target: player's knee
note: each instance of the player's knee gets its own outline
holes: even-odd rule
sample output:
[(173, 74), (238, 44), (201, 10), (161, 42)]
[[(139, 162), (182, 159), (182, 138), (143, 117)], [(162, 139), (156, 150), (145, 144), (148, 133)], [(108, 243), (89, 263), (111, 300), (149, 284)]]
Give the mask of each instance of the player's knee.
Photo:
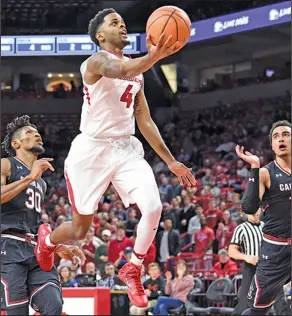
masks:
[(48, 307), (47, 305), (47, 311), (46, 309), (45, 314), (40, 314), (43, 315), (61, 315), (62, 313), (63, 306), (62, 301), (60, 296), (56, 301), (52, 302), (51, 303)]
[(152, 210), (150, 212), (155, 214), (156, 215), (160, 217), (161, 215), (162, 209), (163, 207), (161, 202), (160, 200), (158, 201), (153, 201), (153, 203), (151, 207)]
[(162, 204), (160, 198), (150, 198), (146, 204), (143, 211), (148, 214), (152, 216), (155, 216), (160, 218), (162, 210)]
[(38, 309), (41, 315), (61, 315), (62, 311), (63, 306), (62, 308), (63, 303), (60, 289), (58, 288), (54, 285), (49, 284), (36, 294), (32, 302)]

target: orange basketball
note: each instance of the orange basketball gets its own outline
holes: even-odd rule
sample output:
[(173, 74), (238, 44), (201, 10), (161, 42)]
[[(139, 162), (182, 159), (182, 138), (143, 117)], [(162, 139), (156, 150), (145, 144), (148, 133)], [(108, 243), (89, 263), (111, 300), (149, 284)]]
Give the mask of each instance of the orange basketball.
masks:
[(165, 31), (165, 41), (171, 34), (172, 36), (170, 46), (177, 41), (183, 46), (186, 44), (190, 37), (191, 29), (191, 22), (186, 12), (179, 8), (174, 6), (164, 6), (157, 9), (152, 13), (147, 22), (146, 30), (147, 35), (151, 35), (152, 44), (156, 45), (161, 34)]

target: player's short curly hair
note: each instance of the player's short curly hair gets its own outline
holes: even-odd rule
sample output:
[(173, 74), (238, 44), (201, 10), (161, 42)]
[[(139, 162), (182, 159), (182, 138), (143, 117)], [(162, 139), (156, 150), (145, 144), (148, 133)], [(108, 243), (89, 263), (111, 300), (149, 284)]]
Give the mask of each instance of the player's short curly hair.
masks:
[(276, 128), (280, 126), (286, 126), (291, 128), (291, 123), (289, 121), (285, 120), (280, 120), (282, 121), (278, 121), (273, 124), (270, 130), (269, 137), (270, 143), (272, 143), (272, 138), (273, 132), (275, 129)]
[(36, 129), (37, 129), (36, 125), (32, 124), (30, 121), (30, 117), (27, 115), (21, 115), (23, 116), (16, 117), (12, 122), (8, 124), (6, 130), (6, 134), (2, 143), (2, 148), (7, 152), (9, 156), (11, 156), (15, 155), (15, 151), (11, 144), (12, 140), (18, 137), (20, 137), (21, 132), (23, 127), (30, 126)]
[(112, 13), (116, 13), (116, 11), (112, 8), (107, 8), (103, 10), (98, 12), (93, 19), (90, 20), (88, 30), (88, 34), (89, 34), (92, 41), (98, 46), (100, 46), (100, 44), (98, 40), (96, 38), (96, 33), (99, 27), (103, 24), (104, 20), (104, 19), (107, 15)]

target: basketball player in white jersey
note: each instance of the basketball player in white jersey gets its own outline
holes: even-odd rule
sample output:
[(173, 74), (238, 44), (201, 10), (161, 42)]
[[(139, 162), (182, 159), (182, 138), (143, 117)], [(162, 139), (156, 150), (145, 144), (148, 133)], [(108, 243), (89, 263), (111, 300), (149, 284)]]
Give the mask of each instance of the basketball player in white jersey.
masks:
[(143, 73), (149, 69), (159, 60), (176, 52), (180, 48), (178, 42), (168, 48), (171, 38), (165, 40), (163, 35), (156, 46), (152, 45), (150, 39), (147, 40), (148, 53), (144, 56), (133, 60), (123, 56), (122, 49), (128, 45), (126, 26), (120, 15), (116, 13), (114, 9), (105, 9), (97, 14), (89, 23), (89, 33), (93, 42), (100, 46), (101, 50), (83, 62), (81, 70), (85, 92), (81, 118), (80, 133), (74, 140), (65, 163), (65, 177), (67, 181), (68, 192), (73, 211), (72, 221), (60, 225), (53, 233), (47, 224), (41, 226), (38, 232), (38, 242), (35, 253), (41, 267), (45, 270), (51, 270), (53, 265), (53, 253), (57, 244), (78, 240), (84, 238), (92, 222), (93, 214), (97, 210), (100, 199), (111, 182), (118, 192), (126, 207), (135, 202), (141, 211), (142, 216), (137, 229), (137, 237), (131, 261), (124, 266), (119, 272), (120, 279), (129, 287), (129, 298), (134, 305), (140, 307), (147, 307), (148, 299), (143, 289), (140, 278), (143, 259), (155, 236), (161, 214), (162, 207), (158, 190), (152, 169), (144, 159), (142, 144), (133, 135), (135, 131), (135, 115), (140, 131), (152, 147), (178, 178), (181, 184), (195, 185), (196, 181), (189, 168), (175, 160), (164, 143), (156, 126), (151, 118), (148, 106), (143, 90)]

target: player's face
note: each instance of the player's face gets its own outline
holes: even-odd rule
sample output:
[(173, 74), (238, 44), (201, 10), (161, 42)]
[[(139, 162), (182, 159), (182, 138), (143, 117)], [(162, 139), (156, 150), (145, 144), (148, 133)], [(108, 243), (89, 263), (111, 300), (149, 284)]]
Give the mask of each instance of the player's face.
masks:
[(42, 139), (38, 131), (34, 128), (30, 126), (28, 126), (22, 128), (21, 133), (19, 138), (15, 139), (12, 141), (12, 145), (15, 150), (21, 150), (32, 152), (36, 154), (40, 154), (45, 152), (44, 151)]
[(109, 43), (117, 47), (118, 48), (122, 49), (128, 45), (129, 43), (127, 35), (127, 31), (125, 23), (120, 15), (116, 13), (112, 13), (108, 15), (104, 18), (104, 22), (100, 29), (100, 32), (97, 33), (97, 39), (102, 43)]
[(291, 128), (287, 126), (280, 126), (276, 128), (275, 128), (272, 135), (272, 149), (276, 155), (276, 156), (281, 157), (291, 156)]

